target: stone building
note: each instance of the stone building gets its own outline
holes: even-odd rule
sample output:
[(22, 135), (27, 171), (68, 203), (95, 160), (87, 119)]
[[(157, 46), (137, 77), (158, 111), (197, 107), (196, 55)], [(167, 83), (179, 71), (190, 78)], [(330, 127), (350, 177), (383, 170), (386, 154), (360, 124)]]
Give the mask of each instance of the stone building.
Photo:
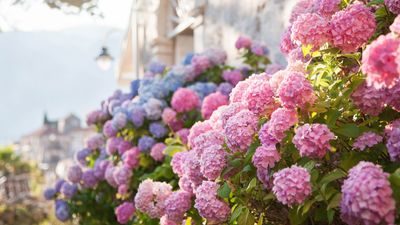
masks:
[(54, 170), (56, 167), (59, 161), (67, 159), (72, 159), (76, 151), (81, 150), (84, 146), (84, 141), (93, 133), (93, 129), (82, 127), (80, 119), (76, 116), (72, 114), (58, 120), (50, 121), (45, 113), (42, 127), (31, 133), (22, 137), (18, 142), (16, 151), (27, 160), (31, 160), (37, 162), (40, 168), (47, 170)]
[(179, 62), (187, 52), (199, 52), (208, 47), (220, 47), (226, 50), (228, 54), (228, 63), (237, 64), (234, 43), (239, 35), (245, 35), (257, 40), (262, 41), (267, 44), (271, 52), (270, 56), (273, 62), (284, 64), (285, 61), (279, 50), (280, 37), (288, 23), (290, 12), (297, 0), (250, 0), (244, 1), (226, 0), (133, 0), (130, 21), (122, 47), (122, 52), (116, 74), (118, 82), (121, 86), (129, 85), (130, 81), (143, 75), (145, 65), (152, 60), (158, 60), (169, 65)]

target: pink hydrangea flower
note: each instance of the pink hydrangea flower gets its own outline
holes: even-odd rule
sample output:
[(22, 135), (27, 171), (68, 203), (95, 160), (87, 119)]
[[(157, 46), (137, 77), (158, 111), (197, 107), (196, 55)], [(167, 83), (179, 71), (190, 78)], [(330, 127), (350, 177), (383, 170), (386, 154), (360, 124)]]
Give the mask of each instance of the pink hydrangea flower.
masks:
[(293, 7), (290, 18), (290, 23), (292, 23), (296, 21), (299, 16), (304, 14), (313, 12), (313, 5), (314, 1), (312, 0), (299, 0), (295, 6)]
[(215, 145), (221, 146), (223, 145), (225, 141), (225, 137), (222, 132), (218, 131), (211, 130), (201, 134), (194, 139), (192, 146), (193, 151), (195, 151), (197, 156), (200, 157), (203, 153), (204, 149), (205, 149), (210, 146)]
[(188, 152), (178, 152), (174, 154), (171, 161), (171, 165), (173, 172), (179, 176), (179, 177), (183, 176), (183, 170), (182, 166), (184, 158)]
[(305, 124), (297, 128), (295, 132), (295, 135), (292, 141), (293, 143), (300, 152), (301, 157), (323, 158), (327, 152), (331, 147), (329, 143), (335, 136), (329, 129), (325, 124)]
[(284, 79), (289, 73), (287, 72), (290, 70), (282, 70), (278, 71), (272, 75), (269, 81), (271, 87), (275, 94), (276, 96), (277, 94), (277, 92), (280, 85)]
[(132, 170), (126, 166), (122, 165), (122, 166), (115, 167), (114, 174), (114, 179), (117, 185), (121, 185), (128, 184), (130, 179), (132, 175)]
[(105, 141), (103, 135), (99, 133), (97, 133), (89, 138), (86, 142), (87, 149), (88, 148), (92, 150), (95, 150), (101, 148), (104, 144)]
[(184, 191), (181, 190), (173, 192), (166, 200), (165, 203), (165, 213), (168, 219), (173, 221), (177, 223), (179, 223), (183, 220), (185, 212), (188, 211), (191, 207), (191, 193)]
[(396, 35), (400, 35), (400, 16), (397, 16), (394, 21), (390, 27), (391, 32), (395, 33)]
[(292, 25), (290, 25), (284, 32), (282, 36), (281, 35), (280, 49), (283, 54), (287, 55), (292, 51), (298, 47), (298, 45), (293, 42), (291, 38), (291, 31)]
[(172, 193), (171, 189), (172, 189), (171, 185), (164, 182), (154, 182), (148, 178), (140, 184), (136, 195), (134, 200), (136, 208), (141, 211), (147, 214), (152, 218), (161, 218), (165, 214), (166, 200)]
[(362, 151), (366, 148), (369, 147), (371, 147), (379, 143), (383, 140), (382, 136), (379, 135), (373, 132), (366, 132), (357, 138), (353, 144), (353, 149), (358, 149)]
[(118, 194), (123, 195), (127, 195), (127, 194), (129, 190), (129, 188), (127, 184), (122, 184), (124, 185), (120, 185), (118, 188)]
[(314, 2), (314, 8), (318, 14), (327, 18), (330, 18), (335, 12), (339, 11), (339, 6), (341, 2), (341, 0), (317, 0), (315, 1)]
[(204, 119), (209, 119), (213, 112), (219, 107), (223, 105), (227, 105), (229, 103), (228, 98), (227, 96), (220, 93), (220, 92), (217, 92), (210, 94), (204, 98), (201, 109), (201, 113)]
[(160, 225), (179, 225), (182, 223), (177, 223), (174, 221), (168, 219), (167, 215), (165, 215), (161, 217), (159, 223), (160, 221)]
[(389, 34), (390, 35), (383, 35), (379, 37), (374, 41), (370, 44), (367, 47), (363, 53), (362, 58), (362, 62), (361, 69), (363, 73), (367, 75), (367, 81), (368, 85), (372, 85), (378, 89), (384, 87), (392, 87), (399, 79), (399, 75), (398, 71), (399, 69), (398, 48), (400, 45), (400, 40), (394, 36)]
[(125, 166), (131, 169), (132, 169), (136, 168), (139, 164), (139, 158), (140, 152), (138, 148), (136, 147), (134, 147), (124, 153), (122, 156), (122, 159)]
[(385, 104), (387, 100), (386, 90), (382, 89), (377, 89), (373, 86), (368, 86), (366, 82), (365, 82), (359, 86), (352, 94), (351, 97), (354, 103), (363, 113), (374, 116), (378, 116), (383, 110), (385, 106)]
[(399, 81), (391, 88), (387, 90), (388, 96), (387, 103), (395, 110), (399, 112), (400, 112), (400, 81)]
[(201, 74), (202, 73), (206, 70), (213, 66), (212, 65), (212, 64), (208, 57), (204, 55), (194, 55), (191, 61), (194, 70), (194, 74), (197, 75)]
[(176, 131), (182, 129), (183, 125), (183, 121), (177, 118), (177, 114), (173, 109), (169, 108), (165, 108), (163, 111), (162, 115), (162, 119), (164, 123), (168, 125), (173, 131)]
[(200, 106), (200, 101), (199, 97), (196, 92), (193, 91), (187, 88), (180, 88), (173, 94), (172, 98), (171, 103), (172, 108), (177, 112), (188, 112), (195, 109)]
[(341, 219), (348, 224), (368, 224), (372, 225), (385, 224), (394, 224), (396, 211), (395, 202), (392, 196), (393, 192), (390, 184), (388, 180), (389, 175), (382, 170), (380, 166), (369, 162), (364, 162), (362, 161), (356, 166), (349, 170), (348, 178), (345, 180), (342, 186), (342, 196), (340, 205), (341, 215)]
[(242, 97), (247, 89), (249, 87), (250, 83), (248, 79), (245, 80), (241, 81), (232, 89), (232, 90), (229, 96), (230, 103), (242, 102)]
[(394, 121), (390, 124), (385, 127), (385, 132), (387, 141), (386, 144), (390, 157), (391, 161), (400, 161), (400, 119)]
[(293, 24), (291, 30), (291, 38), (296, 44), (301, 45), (312, 45), (315, 49), (319, 49), (323, 45), (326, 43), (330, 43), (332, 38), (330, 33), (331, 27), (329, 21), (323, 17), (317, 14), (313, 13), (308, 13), (306, 14), (300, 15), (297, 19)]
[(227, 122), (224, 130), (225, 132), (227, 144), (229, 148), (233, 151), (238, 151), (245, 152), (253, 141), (253, 137), (257, 129), (258, 125), (258, 120), (257, 116), (250, 111), (245, 109), (230, 118)]
[(221, 120), (221, 124), (223, 129), (225, 128), (227, 123), (230, 118), (238, 113), (244, 109), (245, 109), (245, 107), (242, 103), (238, 102), (234, 103), (229, 104), (226, 108), (225, 108), (221, 111), (220, 120)]
[(274, 140), (279, 143), (285, 136), (285, 132), (298, 122), (297, 112), (293, 109), (279, 108), (273, 112), (269, 121), (262, 126), (259, 132), (259, 139), (264, 145), (268, 145), (270, 142), (270, 140)]
[(400, 14), (400, 1), (398, 0), (384, 0), (385, 4), (390, 11), (395, 14)]
[(258, 180), (262, 183), (264, 188), (269, 189), (271, 189), (272, 185), (271, 179), (267, 169), (259, 168), (257, 168), (257, 176)]
[(210, 130), (212, 130), (212, 128), (209, 121), (198, 121), (191, 127), (188, 138), (188, 142), (189, 146), (192, 146), (192, 144), (195, 138), (199, 136), (201, 134), (206, 132)]
[(201, 155), (200, 162), (200, 170), (204, 177), (210, 180), (214, 180), (220, 175), (222, 171), (225, 167), (227, 162), (227, 154), (221, 145), (211, 145), (203, 150), (203, 154)]
[(345, 9), (336, 13), (332, 16), (331, 23), (332, 31), (331, 29), (332, 37), (332, 44), (340, 49), (346, 53), (350, 53), (355, 51), (368, 41), (370, 37), (374, 34), (376, 27), (375, 17), (368, 7), (363, 4), (358, 2), (353, 4), (349, 6)]
[(166, 147), (167, 146), (163, 143), (156, 143), (151, 149), (150, 155), (154, 160), (158, 161), (162, 161), (164, 158), (164, 154), (163, 152)]
[(274, 167), (276, 162), (278, 162), (281, 158), (279, 153), (274, 145), (265, 146), (263, 145), (259, 147), (258, 147), (255, 152), (252, 159), (253, 164), (257, 169), (261, 169), (266, 170)]
[(311, 194), (311, 184), (310, 179), (311, 177), (309, 173), (305, 168), (299, 167), (294, 165), (293, 167), (283, 169), (277, 172), (273, 176), (273, 186), (272, 191), (276, 196), (278, 201), (285, 205), (292, 206), (296, 204), (300, 204), (304, 202), (307, 197)]
[(179, 137), (183, 144), (186, 145), (188, 144), (188, 138), (190, 131), (190, 129), (184, 128), (182, 129), (181, 129), (176, 132), (176, 136)]
[(235, 86), (240, 81), (243, 79), (243, 76), (240, 70), (238, 69), (234, 70), (227, 70), (223, 71), (222, 76), (224, 80), (230, 83)]
[(115, 209), (115, 214), (117, 218), (117, 221), (121, 224), (125, 224), (129, 222), (132, 218), (135, 212), (135, 208), (132, 202), (124, 202)]
[(235, 43), (235, 47), (238, 49), (247, 48), (247, 49), (251, 47), (252, 43), (252, 40), (250, 38), (243, 36), (239, 36), (236, 42)]
[(228, 108), (228, 105), (223, 105), (219, 107), (218, 107), (212, 114), (209, 120), (211, 125), (213, 129), (213, 130), (218, 131), (223, 131), (222, 120), (221, 115), (222, 117), (222, 112)]
[(242, 100), (243, 105), (247, 107), (253, 113), (258, 116), (268, 116), (278, 107), (278, 103), (274, 100), (274, 93), (267, 79), (257, 79), (253, 80), (243, 95)]
[(283, 106), (287, 108), (293, 108), (297, 107), (304, 108), (308, 105), (313, 105), (316, 98), (313, 88), (310, 83), (306, 78), (305, 75), (299, 72), (294, 72), (290, 71), (283, 79), (279, 86), (278, 91), (277, 91), (280, 99)]
[(229, 218), (230, 212), (230, 208), (228, 204), (223, 201), (218, 199), (216, 194), (219, 187), (219, 185), (213, 182), (209, 181), (204, 181), (196, 190), (195, 208), (199, 211), (199, 213), (202, 217), (207, 219), (210, 224), (220, 224), (224, 222)]

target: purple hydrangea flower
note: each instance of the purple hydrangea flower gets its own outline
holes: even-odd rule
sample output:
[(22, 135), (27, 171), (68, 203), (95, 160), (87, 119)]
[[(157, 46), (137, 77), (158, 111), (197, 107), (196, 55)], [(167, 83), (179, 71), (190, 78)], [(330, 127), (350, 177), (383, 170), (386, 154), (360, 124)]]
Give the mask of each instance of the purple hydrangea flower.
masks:
[(76, 165), (69, 167), (67, 173), (67, 178), (70, 182), (75, 183), (76, 183), (80, 182), (82, 175), (82, 170), (80, 166)]
[(127, 115), (125, 113), (121, 112), (115, 114), (112, 120), (113, 127), (114, 127), (119, 130), (125, 127), (127, 123)]
[(69, 206), (67, 202), (62, 200), (56, 200), (55, 209), (55, 214), (58, 220), (59, 220), (63, 222), (67, 221), (70, 217), (71, 216), (70, 211), (70, 210)]
[(138, 147), (141, 152), (146, 152), (150, 150), (151, 148), (156, 142), (152, 137), (145, 135), (141, 137), (138, 142)]
[(76, 157), (75, 157), (77, 162), (82, 166), (86, 166), (88, 163), (87, 157), (92, 154), (92, 151), (90, 149), (86, 148), (81, 150), (76, 153)]
[(60, 179), (56, 181), (54, 189), (57, 191), (55, 192), (60, 192), (62, 186), (66, 181), (64, 179)]
[(48, 188), (44, 191), (43, 195), (46, 200), (50, 200), (54, 198), (57, 192), (54, 188)]
[(154, 122), (150, 124), (149, 129), (150, 133), (156, 138), (162, 138), (166, 136), (168, 131), (167, 129), (164, 125), (158, 122)]
[(138, 128), (142, 126), (143, 124), (146, 113), (144, 109), (140, 105), (136, 105), (136, 104), (132, 106), (128, 109), (129, 115), (129, 119), (134, 125), (134, 126)]
[(227, 82), (224, 82), (222, 83), (218, 86), (217, 91), (223, 94), (224, 95), (229, 96), (229, 95), (231, 92), (233, 88), (233, 86), (231, 84)]
[(66, 182), (62, 185), (61, 189), (61, 193), (68, 199), (72, 199), (70, 198), (74, 197), (78, 190), (78, 188), (76, 184), (73, 184)]
[(129, 222), (132, 218), (135, 212), (135, 208), (133, 203), (129, 202), (124, 202), (115, 209), (115, 214), (117, 218), (117, 221), (121, 224), (125, 224)]
[(110, 161), (106, 160), (102, 160), (100, 161), (96, 161), (94, 167), (94, 174), (98, 180), (104, 180), (105, 172), (107, 168), (110, 164)]
[(94, 169), (89, 169), (85, 171), (82, 176), (83, 187), (87, 188), (91, 188), (95, 187), (98, 182), (98, 180), (96, 176), (95, 177), (95, 173)]

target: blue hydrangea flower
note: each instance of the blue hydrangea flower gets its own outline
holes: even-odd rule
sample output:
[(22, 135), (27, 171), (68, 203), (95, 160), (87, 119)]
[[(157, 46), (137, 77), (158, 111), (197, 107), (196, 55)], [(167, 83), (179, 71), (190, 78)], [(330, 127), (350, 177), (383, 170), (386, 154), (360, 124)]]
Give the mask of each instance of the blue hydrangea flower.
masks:
[(62, 186), (61, 189), (61, 193), (68, 199), (72, 199), (70, 198), (74, 197), (78, 190), (78, 188), (76, 184), (72, 184), (72, 183), (65, 182)]
[(140, 80), (138, 79), (136, 79), (132, 81), (130, 87), (131, 93), (133, 97), (138, 95), (138, 91), (140, 84)]
[(151, 73), (158, 74), (162, 74), (164, 71), (166, 67), (166, 65), (162, 63), (155, 61), (153, 61), (149, 63), (147, 67), (147, 70), (151, 72)]
[(134, 126), (138, 128), (142, 126), (144, 122), (144, 120), (146, 113), (142, 106), (141, 106), (137, 104), (132, 104), (128, 109), (128, 116), (130, 120), (134, 125)]
[(143, 105), (143, 107), (146, 113), (146, 118), (150, 120), (159, 120), (161, 117), (163, 109), (165, 106), (162, 100), (151, 98)]
[(54, 188), (48, 188), (44, 191), (43, 195), (46, 200), (50, 200), (54, 198), (57, 192)]
[(56, 181), (55, 186), (54, 188), (56, 192), (60, 192), (62, 186), (66, 181), (64, 179), (60, 179)]
[(194, 55), (193, 53), (187, 53), (184, 59), (183, 60), (182, 64), (184, 65), (188, 65), (191, 64), (191, 61)]
[(188, 86), (188, 88), (196, 92), (202, 101), (204, 98), (204, 97), (216, 91), (217, 87), (217, 85), (211, 82), (206, 82), (208, 83), (202, 82), (198, 82), (192, 85)]
[(62, 221), (63, 222), (67, 221), (70, 217), (70, 210), (69, 206), (67, 202), (63, 200), (56, 200), (55, 207), (55, 214), (58, 220)]
[(233, 88), (233, 87), (230, 83), (226, 82), (225, 82), (223, 83), (222, 83), (218, 86), (217, 91), (218, 91), (227, 96), (229, 96), (229, 95), (231, 92)]
[(155, 137), (157, 138), (161, 138), (166, 136), (168, 132), (167, 128), (161, 123), (159, 122), (154, 122), (150, 124), (149, 129), (150, 133)]
[(138, 147), (141, 152), (148, 152), (156, 142), (152, 137), (145, 135), (141, 137), (138, 142)]
[(175, 73), (175, 71), (170, 71), (162, 78), (162, 82), (164, 86), (165, 89), (169, 91), (175, 91), (180, 87), (182, 87), (185, 81), (185, 77), (184, 74), (180, 73)]
[(139, 89), (138, 92), (141, 99), (147, 100), (151, 98), (163, 99), (164, 98), (168, 95), (169, 91), (167, 90), (163, 84), (162, 80), (158, 78), (149, 78), (141, 80)]

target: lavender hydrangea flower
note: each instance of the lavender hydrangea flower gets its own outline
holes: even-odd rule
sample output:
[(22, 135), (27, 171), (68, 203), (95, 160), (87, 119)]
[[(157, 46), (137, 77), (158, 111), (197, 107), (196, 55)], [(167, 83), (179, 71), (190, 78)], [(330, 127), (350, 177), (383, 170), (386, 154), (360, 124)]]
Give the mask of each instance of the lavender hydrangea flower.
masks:
[(145, 135), (141, 137), (138, 142), (138, 147), (141, 152), (148, 152), (151, 148), (156, 142), (152, 137)]
[(94, 173), (95, 177), (99, 180), (104, 180), (105, 176), (105, 172), (107, 168), (110, 164), (111, 162), (107, 160), (99, 160), (101, 161), (96, 161), (94, 167)]
[(118, 131), (114, 125), (112, 121), (113, 120), (109, 120), (104, 124), (103, 129), (103, 134), (107, 137), (112, 137), (116, 136), (116, 135)]
[(82, 166), (86, 166), (88, 163), (87, 157), (92, 154), (92, 151), (90, 149), (86, 148), (84, 149), (83, 149), (77, 152), (75, 157), (77, 162)]
[(371, 147), (377, 144), (383, 140), (382, 136), (379, 135), (373, 132), (366, 132), (364, 133), (356, 139), (353, 145), (353, 149), (358, 149), (361, 151), (368, 147)]
[(164, 104), (163, 103), (163, 102), (158, 99), (152, 98), (150, 98), (143, 106), (146, 113), (146, 117), (150, 120), (157, 120), (161, 118), (162, 113)]
[(128, 116), (129, 120), (133, 123), (136, 128), (138, 128), (142, 126), (144, 122), (144, 120), (146, 113), (142, 106), (135, 104), (128, 108)]
[(151, 72), (155, 74), (162, 74), (164, 71), (166, 67), (166, 65), (160, 62), (154, 61), (152, 61), (152, 63), (151, 61), (147, 67), (147, 69)]
[(92, 169), (87, 169), (82, 175), (82, 179), (83, 187), (88, 188), (92, 188), (96, 186), (98, 182), (98, 180), (96, 176), (95, 175), (95, 171)]
[(79, 165), (75, 165), (70, 167), (69, 166), (67, 173), (67, 178), (70, 182), (75, 183), (76, 183), (80, 182), (82, 175), (82, 170)]
[(162, 138), (166, 136), (168, 131), (167, 129), (164, 125), (158, 122), (154, 122), (150, 124), (149, 129), (150, 133), (156, 138)]
[(256, 41), (252, 43), (251, 48), (250, 48), (252, 53), (258, 56), (265, 56), (269, 54), (269, 50), (268, 49), (263, 43), (259, 42), (256, 42)]
[(131, 92), (132, 96), (136, 96), (138, 95), (138, 91), (140, 84), (140, 80), (138, 79), (136, 79), (132, 81), (130, 87)]
[(231, 92), (233, 88), (233, 86), (231, 84), (227, 82), (224, 82), (222, 83), (218, 86), (217, 91), (223, 94), (224, 95), (229, 96), (229, 95)]
[(131, 169), (125, 166), (117, 166), (115, 170), (113, 176), (114, 174), (114, 179), (119, 186), (122, 185), (126, 185), (128, 184), (130, 179), (132, 175), (132, 173)]
[(187, 53), (184, 58), (182, 62), (183, 65), (187, 65), (191, 64), (192, 59), (194, 55), (193, 53)]
[(215, 84), (211, 82), (207, 83), (203, 82), (198, 82), (194, 84), (187, 87), (188, 88), (196, 92), (199, 97), (201, 100), (205, 98), (204, 97), (216, 91), (217, 87), (216, 84)]
[(120, 112), (115, 114), (112, 120), (112, 123), (115, 128), (119, 130), (125, 127), (127, 123), (127, 121), (128, 119), (126, 114), (122, 112)]
[(135, 208), (133, 203), (129, 202), (124, 202), (115, 209), (115, 214), (117, 218), (117, 221), (121, 224), (125, 224), (129, 222), (132, 218), (135, 212)]
[(62, 186), (66, 181), (64, 179), (60, 179), (56, 181), (54, 189), (57, 191), (55, 192), (60, 192)]

